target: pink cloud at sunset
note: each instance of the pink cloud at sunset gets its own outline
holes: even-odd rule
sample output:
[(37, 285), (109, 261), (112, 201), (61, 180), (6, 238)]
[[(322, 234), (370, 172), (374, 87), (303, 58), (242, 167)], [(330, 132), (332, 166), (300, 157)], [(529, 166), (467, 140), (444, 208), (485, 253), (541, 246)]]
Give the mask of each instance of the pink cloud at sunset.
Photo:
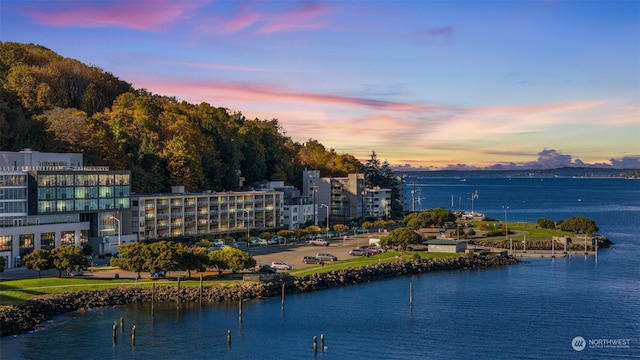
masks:
[[(163, 94), (191, 94), (189, 101), (210, 101), (211, 97), (218, 98), (214, 94), (220, 95), (224, 98), (232, 96), (236, 99), (245, 99), (252, 102), (267, 102), (278, 101), (285, 102), (316, 103), (331, 106), (357, 106), (382, 110), (414, 112), (428, 112), (451, 111), (455, 109), (414, 103), (389, 101), (382, 100), (327, 94), (320, 94), (290, 91), (283, 89), (279, 89), (274, 85), (269, 86), (246, 83), (234, 83), (215, 81), (194, 81), (188, 82), (176, 81), (140, 80), (136, 82), (136, 86), (152, 89), (156, 92)], [(204, 97), (210, 100), (200, 99)]]
[(207, 1), (197, 2), (183, 2), (167, 0), (138, 0), (137, 1), (93, 2), (69, 3), (67, 7), (54, 10), (48, 9), (35, 9), (25, 5), (24, 11), (27, 15), (35, 19), (42, 24), (60, 27), (84, 27), (88, 28), (107, 27), (121, 27), (145, 31), (156, 30), (167, 24), (183, 19), (195, 10), (207, 4)]
[(334, 11), (328, 7), (323, 3), (316, 3), (308, 2), (296, 4), (292, 7), (275, 10), (261, 10), (256, 8), (256, 3), (247, 2), (240, 4), (238, 11), (230, 15), (228, 14), (221, 18), (221, 24), (225, 33), (233, 33), (252, 28), (258, 33), (272, 33), (305, 29), (310, 29), (323, 28), (327, 27), (325, 22), (316, 19), (321, 16), (329, 14)]

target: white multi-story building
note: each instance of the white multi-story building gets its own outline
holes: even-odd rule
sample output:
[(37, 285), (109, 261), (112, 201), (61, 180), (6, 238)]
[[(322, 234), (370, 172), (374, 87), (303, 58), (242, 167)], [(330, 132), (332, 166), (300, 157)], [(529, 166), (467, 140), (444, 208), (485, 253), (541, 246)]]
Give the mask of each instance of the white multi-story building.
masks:
[(307, 225), (314, 222), (316, 218), (317, 205), (313, 204), (308, 197), (301, 195), (300, 190), (290, 185), (284, 185), (284, 182), (280, 181), (274, 181), (268, 183), (265, 187), (265, 189), (280, 191), (284, 193), (283, 220), (283, 225), (286, 229), (293, 230), (305, 227)]
[(391, 212), (391, 189), (386, 189), (375, 188), (373, 189), (365, 189), (365, 209), (366, 217), (369, 217), (379, 219), (388, 219), (389, 215)]
[(20, 152), (0, 152), (0, 256), (5, 258), (8, 267), (22, 266), (25, 255), (36, 249), (50, 249), (67, 244), (79, 246), (90, 243), (98, 253), (116, 252), (119, 240), (126, 241), (120, 234), (121, 227), (117, 225), (121, 216), (120, 212), (129, 210), (130, 182), (130, 171), (111, 171), (105, 167), (83, 167), (82, 155), (71, 153), (42, 153), (35, 151), (25, 150)]
[(212, 192), (196, 193), (186, 193), (181, 185), (172, 188), (172, 193), (156, 194), (132, 195), (131, 213), (125, 213), (124, 218), (131, 226), (133, 233), (137, 234), (139, 241), (154, 239), (188, 236), (200, 236), (210, 234), (225, 234), (242, 232), (252, 230), (266, 230), (283, 228), (283, 192), (279, 191)]

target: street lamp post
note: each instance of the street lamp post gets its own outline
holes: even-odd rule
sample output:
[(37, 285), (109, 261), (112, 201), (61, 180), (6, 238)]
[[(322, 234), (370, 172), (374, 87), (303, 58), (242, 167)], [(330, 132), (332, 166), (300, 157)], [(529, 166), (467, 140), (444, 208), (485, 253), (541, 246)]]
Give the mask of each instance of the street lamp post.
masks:
[(313, 204), (313, 217), (314, 225), (318, 226), (317, 215), (317, 206), (316, 202), (317, 192), (318, 189), (316, 185), (312, 185), (311, 187)]
[(502, 206), (503, 210), (504, 208), (505, 218), (505, 240), (509, 239), (508, 238), (508, 234), (507, 219), (507, 211), (509, 208), (509, 206)]
[(325, 204), (320, 204), (321, 207), (325, 207), (326, 209), (326, 226), (327, 232), (329, 229), (329, 207)]

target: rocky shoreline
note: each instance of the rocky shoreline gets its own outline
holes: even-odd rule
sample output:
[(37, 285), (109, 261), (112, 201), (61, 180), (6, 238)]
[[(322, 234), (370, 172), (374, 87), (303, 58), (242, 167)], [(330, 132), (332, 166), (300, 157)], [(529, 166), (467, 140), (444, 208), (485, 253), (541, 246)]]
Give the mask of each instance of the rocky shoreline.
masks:
[(41, 328), (41, 323), (61, 314), (93, 308), (151, 302), (153, 295), (156, 302), (176, 302), (178, 298), (182, 302), (198, 302), (202, 297), (202, 302), (220, 302), (237, 301), (241, 299), (254, 299), (264, 297), (280, 296), (283, 284), (287, 294), (305, 293), (342, 286), (364, 283), (382, 279), (445, 270), (474, 270), (515, 264), (519, 261), (511, 257), (489, 256), (478, 256), (441, 259), (418, 259), (407, 262), (394, 262), (316, 274), (298, 278), (290, 277), (278, 277), (268, 281), (256, 282), (245, 282), (233, 287), (203, 287), (201, 296), (199, 287), (178, 287), (174, 285), (160, 285), (156, 287), (154, 295), (150, 288), (122, 288), (103, 290), (77, 292), (43, 296), (31, 299), (17, 305), (0, 308), (0, 336), (16, 335)]

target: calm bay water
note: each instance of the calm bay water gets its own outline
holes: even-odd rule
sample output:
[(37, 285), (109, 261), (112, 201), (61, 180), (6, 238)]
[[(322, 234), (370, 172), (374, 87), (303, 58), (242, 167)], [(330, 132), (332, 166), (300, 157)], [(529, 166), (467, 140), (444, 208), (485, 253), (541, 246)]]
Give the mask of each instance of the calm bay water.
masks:
[[(283, 313), (280, 297), (247, 302), (243, 305), (243, 323), (239, 324), (237, 304), (219, 304), (202, 307), (184, 304), (178, 309), (174, 303), (157, 306), (155, 319), (151, 320), (149, 304), (91, 310), (85, 313), (61, 316), (47, 323), (43, 330), (0, 340), (0, 359), (396, 359), (459, 359), (640, 358), (640, 240), (637, 233), (640, 220), (640, 181), (621, 179), (561, 178), (522, 178), (438, 179), (416, 178), (416, 188), (421, 188), (421, 209), (444, 207), (449, 209), (471, 211), (471, 195), (478, 190), (478, 199), (473, 202), (474, 210), (503, 221), (507, 205), (506, 220), (534, 222), (541, 217), (557, 220), (578, 216), (590, 217), (615, 244), (612, 249), (599, 251), (599, 258), (579, 256), (563, 259), (531, 259), (522, 264), (498, 269), (433, 273), (287, 297)], [(114, 318), (124, 317), (126, 333), (114, 344), (111, 334)], [(325, 335), (326, 350), (313, 354), (312, 337)], [(572, 341), (577, 336), (584, 338), (586, 345), (582, 351), (573, 350)], [(132, 345), (128, 328), (136, 324), (137, 341)], [(413, 311), (409, 306), (410, 283), (413, 290)], [(227, 345), (227, 330), (231, 330), (232, 342)], [(618, 347), (607, 340), (618, 340)]]

